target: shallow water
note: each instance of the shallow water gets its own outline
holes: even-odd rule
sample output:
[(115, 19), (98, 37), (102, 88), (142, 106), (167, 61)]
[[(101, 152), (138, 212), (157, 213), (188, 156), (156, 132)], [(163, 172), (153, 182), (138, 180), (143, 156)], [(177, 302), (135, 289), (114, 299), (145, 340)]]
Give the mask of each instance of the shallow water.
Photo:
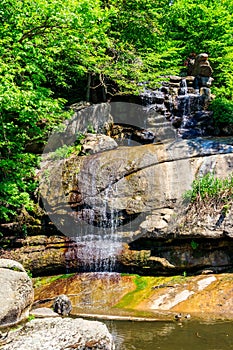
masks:
[(105, 321), (108, 328), (115, 338), (116, 350), (154, 350), (158, 349), (163, 350), (226, 350), (233, 349), (233, 322), (227, 322), (205, 323), (193, 321), (187, 321), (182, 323), (172, 322), (140, 322), (118, 321)]

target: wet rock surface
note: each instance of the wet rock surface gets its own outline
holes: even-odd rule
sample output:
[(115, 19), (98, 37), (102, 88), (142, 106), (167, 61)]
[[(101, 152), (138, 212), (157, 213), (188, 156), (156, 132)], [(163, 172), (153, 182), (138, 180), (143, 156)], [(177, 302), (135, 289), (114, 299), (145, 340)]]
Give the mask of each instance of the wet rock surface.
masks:
[[(100, 276), (100, 274), (77, 274), (65, 279), (58, 279), (43, 285), (35, 287), (35, 300), (41, 301), (41, 305), (52, 306), (52, 300), (46, 301), (48, 298), (52, 299), (57, 292), (66, 292), (69, 296), (71, 300), (73, 309), (72, 315), (96, 315), (100, 317), (128, 317), (129, 319), (134, 317), (149, 318), (161, 320), (172, 319), (173, 321), (175, 315), (181, 313), (183, 319), (188, 313), (193, 318), (202, 318), (211, 320), (222, 319), (233, 319), (233, 300), (232, 296), (233, 290), (232, 284), (233, 280), (233, 274), (216, 274), (210, 269), (200, 271), (198, 276), (184, 276), (156, 277), (129, 275), (125, 276), (108, 274)], [(34, 283), (38, 284), (38, 278)]]
[[(45, 225), (43, 235), (29, 236), (23, 239), (14, 237), (2, 241), (1, 257), (15, 259), (19, 261), (36, 275), (81, 270), (102, 270), (138, 272), (144, 274), (174, 273), (184, 270), (197, 271), (201, 268), (212, 268), (217, 272), (230, 270), (233, 266), (232, 243), (233, 226), (232, 219), (232, 207), (229, 202), (227, 211), (223, 213), (221, 203), (210, 208), (204, 206), (189, 210), (189, 203), (183, 201), (182, 197), (185, 191), (191, 188), (192, 180), (213, 170), (217, 177), (224, 178), (232, 173), (232, 142), (228, 139), (213, 140), (198, 138), (193, 140), (177, 140), (170, 144), (153, 144), (131, 147), (122, 147), (82, 157), (76, 156), (53, 165), (56, 171), (52, 172), (49, 187), (47, 181), (43, 184), (50, 213), (54, 213), (55, 222), (61, 230), (66, 229), (71, 238), (61, 235), (51, 235), (49, 230), (53, 227), (55, 233), (57, 229), (51, 224), (47, 233)], [(104, 235), (106, 242), (100, 243)], [(61, 178), (57, 175), (61, 171)], [(89, 241), (93, 236), (93, 242)]]
[[(46, 202), (48, 211), (52, 216), (58, 226), (64, 233), (67, 218), (73, 225), (67, 225), (71, 237), (73, 227), (76, 232), (75, 222), (83, 219), (94, 225), (109, 225), (112, 218), (111, 214), (118, 216), (120, 224), (130, 218), (130, 214), (140, 214), (159, 208), (172, 206), (181, 199), (185, 191), (190, 189), (192, 182), (196, 177), (207, 173), (210, 169), (219, 177), (225, 177), (231, 173), (231, 161), (233, 146), (220, 141), (196, 139), (188, 141), (184, 140), (175, 141), (171, 144), (158, 144), (130, 147), (120, 147), (116, 149), (91, 155), (86, 157), (76, 157), (51, 165), (51, 175), (48, 187), (47, 180), (41, 183), (41, 191)], [(61, 216), (62, 225), (59, 225), (59, 216)]]

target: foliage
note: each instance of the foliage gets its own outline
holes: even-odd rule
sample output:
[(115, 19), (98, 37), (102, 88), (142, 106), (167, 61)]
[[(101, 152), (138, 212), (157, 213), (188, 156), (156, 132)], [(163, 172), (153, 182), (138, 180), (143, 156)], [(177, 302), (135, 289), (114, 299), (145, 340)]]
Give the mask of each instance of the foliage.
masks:
[(192, 249), (195, 250), (198, 248), (199, 244), (193, 240), (192, 240), (190, 244), (191, 244)]
[[(56, 90), (62, 87), (67, 89), (89, 70), (98, 70), (98, 63), (102, 62), (105, 57), (103, 52), (97, 48), (100, 41), (104, 47), (108, 41), (104, 32), (106, 28), (104, 17), (102, 22), (101, 10), (96, 10), (93, 2), (85, 1), (65, 1), (57, 0), (45, 2), (41, 0), (35, 2), (3, 0), (0, 6), (0, 70), (1, 74), (0, 79), (0, 169), (1, 174), (0, 197), (0, 218), (7, 221), (11, 220), (22, 206), (27, 210), (33, 210), (34, 191), (36, 186), (33, 175), (38, 156), (26, 152), (27, 147), (32, 143), (45, 142), (52, 128), (60, 123), (71, 114), (64, 111), (65, 100), (55, 96)], [(101, 30), (98, 23), (102, 23)]]
[(213, 118), (216, 126), (222, 125), (226, 126), (233, 125), (233, 101), (229, 100), (224, 97), (220, 97), (215, 99), (214, 99), (211, 104), (210, 109), (213, 110)]
[(35, 319), (35, 317), (32, 313), (32, 315), (29, 315), (27, 318), (28, 323), (29, 322)]
[(28, 276), (31, 278), (33, 277), (32, 272), (29, 270), (26, 271)]
[(63, 146), (58, 148), (51, 154), (50, 158), (54, 160), (59, 159), (63, 159), (68, 158), (71, 154), (75, 152), (75, 147), (70, 145), (71, 146), (64, 145)]
[(10, 158), (0, 159), (0, 173), (1, 177), (0, 190), (0, 217), (5, 220), (8, 220), (16, 215), (18, 209), (22, 209), (22, 205), (27, 211), (33, 211), (35, 204), (33, 200), (33, 194), (36, 188), (37, 183), (33, 180), (34, 170), (34, 166), (38, 163), (34, 155), (28, 154), (16, 154)]
[(207, 174), (194, 180), (192, 184), (192, 189), (185, 192), (184, 198), (192, 203), (197, 202), (204, 201), (202, 202), (207, 202), (214, 199), (216, 203), (220, 202), (221, 203), (226, 204), (233, 199), (233, 174), (227, 178), (221, 179), (216, 177), (211, 173), (207, 173)]
[[(76, 135), (76, 139), (73, 145), (66, 145), (66, 144), (58, 148), (53, 152), (51, 154), (49, 158), (54, 160), (58, 159), (62, 159), (69, 158), (70, 155), (73, 154), (79, 155), (82, 149), (82, 140), (87, 136), (83, 133), (79, 133)], [(87, 128), (87, 133), (95, 133), (95, 131), (92, 126), (89, 125)], [(46, 176), (46, 172), (44, 175)]]

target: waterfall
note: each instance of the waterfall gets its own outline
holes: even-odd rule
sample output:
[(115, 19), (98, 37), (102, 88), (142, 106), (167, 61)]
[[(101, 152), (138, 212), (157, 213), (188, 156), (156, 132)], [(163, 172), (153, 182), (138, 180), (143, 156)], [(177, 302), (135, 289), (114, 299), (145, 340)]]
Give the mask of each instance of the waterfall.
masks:
[(149, 132), (153, 132), (157, 137), (158, 141), (167, 142), (176, 138), (176, 133), (169, 120), (170, 113), (168, 105), (172, 106), (172, 101), (170, 95), (167, 100), (166, 92), (168, 92), (162, 88), (156, 90), (146, 89), (144, 87), (144, 91), (140, 95), (145, 116), (144, 119), (144, 128)]
[[(122, 149), (126, 146), (130, 148), (148, 143), (165, 143), (169, 152), (169, 146), (180, 137), (200, 136), (199, 125), (203, 119), (203, 110), (202, 95), (197, 95), (190, 90), (190, 81), (187, 87), (187, 81), (178, 77), (170, 77), (170, 81), (165, 81), (159, 89), (147, 89), (146, 86), (138, 99), (139, 103), (114, 102), (110, 104), (91, 106), (77, 113), (73, 119), (66, 123), (65, 133), (56, 133), (50, 137), (43, 156), (47, 168), (41, 183), (44, 207), (57, 229), (72, 240), (65, 254), (68, 269), (84, 271), (117, 271), (117, 257), (120, 253), (124, 242), (132, 242), (142, 220), (136, 221), (135, 216), (146, 215), (144, 203), (137, 199), (137, 190), (133, 203), (136, 207), (132, 209), (132, 214), (128, 214), (128, 201), (119, 206), (118, 199), (131, 196), (130, 187), (126, 190), (126, 194), (122, 193), (122, 188), (118, 188), (134, 171), (147, 165), (130, 164), (128, 168), (123, 166), (128, 163), (122, 154), (119, 162), (112, 163), (117, 165), (112, 169), (111, 159), (106, 155), (111, 154), (110, 149), (102, 148), (94, 154), (75, 157), (72, 164), (72, 157), (67, 170), (66, 161), (62, 159), (48, 160), (50, 153), (63, 144), (70, 146), (74, 144), (77, 139), (77, 131), (85, 134), (87, 127), (93, 121), (97, 135), (104, 134), (106, 125), (114, 124), (128, 131), (123, 144), (122, 139), (117, 149)], [(174, 168), (174, 177), (178, 178), (179, 169)], [(105, 155), (99, 163), (97, 154)], [(74, 201), (69, 200), (71, 195), (75, 197)], [(137, 208), (137, 204), (143, 208)]]
[[(86, 225), (83, 233), (72, 237), (72, 240), (76, 242), (76, 248), (72, 247), (66, 253), (66, 257), (67, 261), (77, 261), (78, 263), (77, 269), (82, 271), (103, 272), (107, 271), (111, 272), (116, 270), (116, 258), (122, 248), (122, 244), (119, 239), (117, 232), (119, 224), (118, 212), (114, 208), (114, 203), (112, 203), (112, 207), (109, 209), (109, 198), (114, 196), (112, 195), (113, 189), (110, 185), (105, 192), (103, 200), (99, 207), (94, 208), (93, 215), (88, 217), (88, 225)], [(94, 194), (96, 191), (96, 180), (95, 173), (93, 170), (92, 183), (92, 190)], [(96, 225), (96, 215), (100, 215), (98, 227)], [(113, 190), (116, 191), (116, 186)]]

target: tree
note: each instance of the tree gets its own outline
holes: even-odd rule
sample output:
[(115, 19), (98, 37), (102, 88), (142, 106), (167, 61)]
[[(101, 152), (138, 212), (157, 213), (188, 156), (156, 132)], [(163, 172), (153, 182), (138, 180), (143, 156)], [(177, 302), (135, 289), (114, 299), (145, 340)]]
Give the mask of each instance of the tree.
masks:
[(106, 61), (105, 51), (108, 46), (108, 40), (105, 31), (108, 24), (97, 2), (92, 1), (60, 0), (47, 1), (39, 0), (33, 2), (29, 0), (2, 0), (0, 7), (0, 69), (1, 73), (0, 82), (0, 165), (1, 173), (0, 196), (0, 219), (9, 220), (17, 213), (17, 208), (21, 208), (23, 203), (27, 210), (31, 210), (33, 206), (32, 198), (35, 187), (31, 178), (36, 161), (36, 157), (26, 151), (28, 144), (34, 142), (45, 142), (46, 138), (53, 127), (69, 116), (64, 110), (65, 100), (56, 96), (56, 92), (59, 88), (68, 89), (90, 71), (99, 71), (102, 63)]

